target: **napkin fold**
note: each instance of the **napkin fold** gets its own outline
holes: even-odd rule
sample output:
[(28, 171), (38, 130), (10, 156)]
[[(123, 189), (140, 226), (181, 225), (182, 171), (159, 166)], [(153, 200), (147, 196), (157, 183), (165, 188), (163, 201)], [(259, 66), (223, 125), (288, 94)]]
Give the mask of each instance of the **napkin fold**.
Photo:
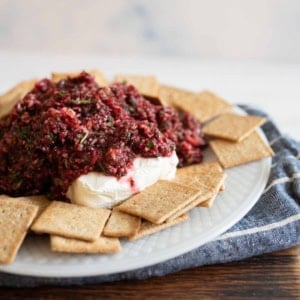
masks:
[(89, 284), (134, 279), (144, 279), (155, 276), (161, 276), (188, 268), (192, 268), (204, 265), (223, 263), (240, 260), (261, 254), (289, 248), (300, 243), (300, 143), (285, 135), (282, 135), (276, 126), (265, 113), (247, 106), (241, 105), (241, 108), (251, 115), (265, 116), (270, 120), (261, 127), (264, 132), (270, 145), (275, 153), (272, 162), (271, 172), (266, 187), (259, 200), (246, 216), (226, 232), (208, 243), (185, 254), (155, 265), (132, 271), (109, 275), (78, 278), (48, 278), (14, 275), (0, 272), (0, 287), (31, 287), (45, 285), (55, 285), (60, 286)]

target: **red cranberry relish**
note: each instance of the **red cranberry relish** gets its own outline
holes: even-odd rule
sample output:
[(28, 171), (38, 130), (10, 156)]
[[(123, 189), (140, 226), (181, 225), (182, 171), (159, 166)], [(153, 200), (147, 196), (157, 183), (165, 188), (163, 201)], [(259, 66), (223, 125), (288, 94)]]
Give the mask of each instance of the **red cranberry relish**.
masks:
[(62, 199), (71, 183), (81, 175), (94, 170), (118, 177), (124, 176), (133, 163), (133, 159), (138, 156), (147, 157), (169, 156), (175, 148), (180, 161), (179, 165), (182, 166), (202, 161), (202, 149), (205, 145), (198, 121), (191, 114), (184, 112), (177, 112), (171, 108), (165, 108), (161, 106), (152, 104), (141, 96), (134, 86), (116, 83), (108, 87), (99, 87), (92, 77), (88, 73), (82, 72), (78, 77), (65, 79), (55, 83), (47, 79), (40, 80), (31, 91), (17, 105), (9, 116), (0, 121), (0, 194), (4, 193), (13, 196), (47, 193), (52, 198)]

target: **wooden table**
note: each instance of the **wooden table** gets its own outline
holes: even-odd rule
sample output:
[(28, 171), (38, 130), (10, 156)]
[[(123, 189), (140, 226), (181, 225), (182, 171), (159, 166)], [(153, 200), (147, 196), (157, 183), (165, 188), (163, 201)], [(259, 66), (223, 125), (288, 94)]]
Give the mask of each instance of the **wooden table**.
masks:
[(177, 299), (251, 299), (300, 299), (300, 246), (283, 251), (264, 255), (239, 262), (220, 265), (201, 267), (180, 272), (160, 278), (156, 278), (140, 281), (132, 281), (62, 288), (58, 287), (49, 287), (13, 289), (4, 289), (0, 290), (0, 299), (89, 299), (93, 298), (98, 299)]

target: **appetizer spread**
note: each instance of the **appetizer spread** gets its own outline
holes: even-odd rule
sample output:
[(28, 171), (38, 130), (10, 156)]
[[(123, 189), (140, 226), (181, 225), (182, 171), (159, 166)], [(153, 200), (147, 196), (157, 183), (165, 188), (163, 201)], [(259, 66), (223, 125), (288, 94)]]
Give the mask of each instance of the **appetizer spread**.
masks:
[[(228, 168), (274, 155), (272, 150), (255, 130), (267, 120), (259, 117), (238, 115), (232, 112), (233, 105), (210, 92), (192, 92), (160, 84), (154, 76), (117, 75), (111, 84), (98, 70), (88, 72), (74, 73), (53, 73), (51, 79), (44, 79), (20, 84), (0, 97), (0, 237), (3, 243), (0, 253), (0, 263), (12, 263), (28, 231), (50, 235), (51, 251), (78, 253), (114, 253), (121, 250), (120, 238), (134, 240), (188, 220), (188, 211), (199, 206), (209, 208), (220, 191), (224, 190), (226, 174), (223, 168)], [(208, 146), (215, 152), (217, 160), (203, 163), (204, 151)]]

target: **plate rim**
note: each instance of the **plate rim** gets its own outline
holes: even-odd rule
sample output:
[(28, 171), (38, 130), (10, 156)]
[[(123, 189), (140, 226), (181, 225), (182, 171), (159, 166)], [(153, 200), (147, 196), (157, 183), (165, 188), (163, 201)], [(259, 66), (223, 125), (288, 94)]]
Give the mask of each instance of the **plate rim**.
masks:
[[(115, 264), (107, 271), (102, 271), (101, 265), (99, 269), (99, 264), (90, 264), (88, 268), (85, 264), (81, 269), (78, 264), (74, 265), (62, 266), (61, 270), (57, 269), (57, 265), (53, 266), (49, 265), (40, 265), (38, 268), (32, 269), (28, 266), (33, 265), (20, 262), (14, 263), (10, 265), (0, 265), (0, 271), (11, 274), (45, 278), (75, 278), (95, 276), (104, 276), (126, 272), (129, 272), (148, 267), (161, 263), (187, 253), (213, 240), (230, 228), (244, 217), (256, 203), (259, 199), (268, 181), (271, 168), (272, 157), (268, 157), (252, 163), (260, 162), (262, 171), (260, 173), (260, 177), (255, 181), (258, 183), (248, 196), (240, 205), (238, 210), (234, 210), (229, 214), (219, 223), (217, 227), (211, 227), (211, 229), (202, 234), (201, 240), (197, 239), (198, 237), (189, 238), (189, 243), (184, 243), (179, 249), (177, 244), (162, 250), (157, 254), (149, 253), (140, 258), (131, 258), (125, 265)], [(266, 142), (266, 137), (262, 129), (258, 129), (259, 134)], [(242, 114), (247, 114), (244, 110), (238, 107), (233, 110)], [(154, 234), (161, 234), (158, 232)]]
[(219, 223), (217, 227), (213, 227), (204, 234), (200, 241), (197, 237), (190, 238), (188, 243), (184, 243), (179, 249), (177, 244), (162, 250), (160, 253), (153, 256), (152, 253), (137, 259), (133, 257), (130, 261), (123, 265), (116, 264), (107, 271), (102, 271), (98, 264), (91, 264), (87, 269), (86, 264), (82, 269), (78, 268), (78, 264), (72, 266), (62, 267), (62, 271), (58, 270), (56, 265), (54, 266), (40, 266), (34, 270), (27, 267), (32, 264), (20, 263), (4, 266), (0, 266), (0, 271), (13, 274), (47, 278), (59, 277), (62, 278), (73, 278), (93, 276), (102, 276), (132, 271), (154, 265), (168, 260), (191, 251), (213, 240), (230, 228), (246, 215), (259, 199), (267, 183), (267, 182), (271, 168), (271, 157), (262, 160), (262, 171), (257, 179), (259, 186), (256, 186), (242, 203), (238, 210), (234, 210), (229, 214)]

